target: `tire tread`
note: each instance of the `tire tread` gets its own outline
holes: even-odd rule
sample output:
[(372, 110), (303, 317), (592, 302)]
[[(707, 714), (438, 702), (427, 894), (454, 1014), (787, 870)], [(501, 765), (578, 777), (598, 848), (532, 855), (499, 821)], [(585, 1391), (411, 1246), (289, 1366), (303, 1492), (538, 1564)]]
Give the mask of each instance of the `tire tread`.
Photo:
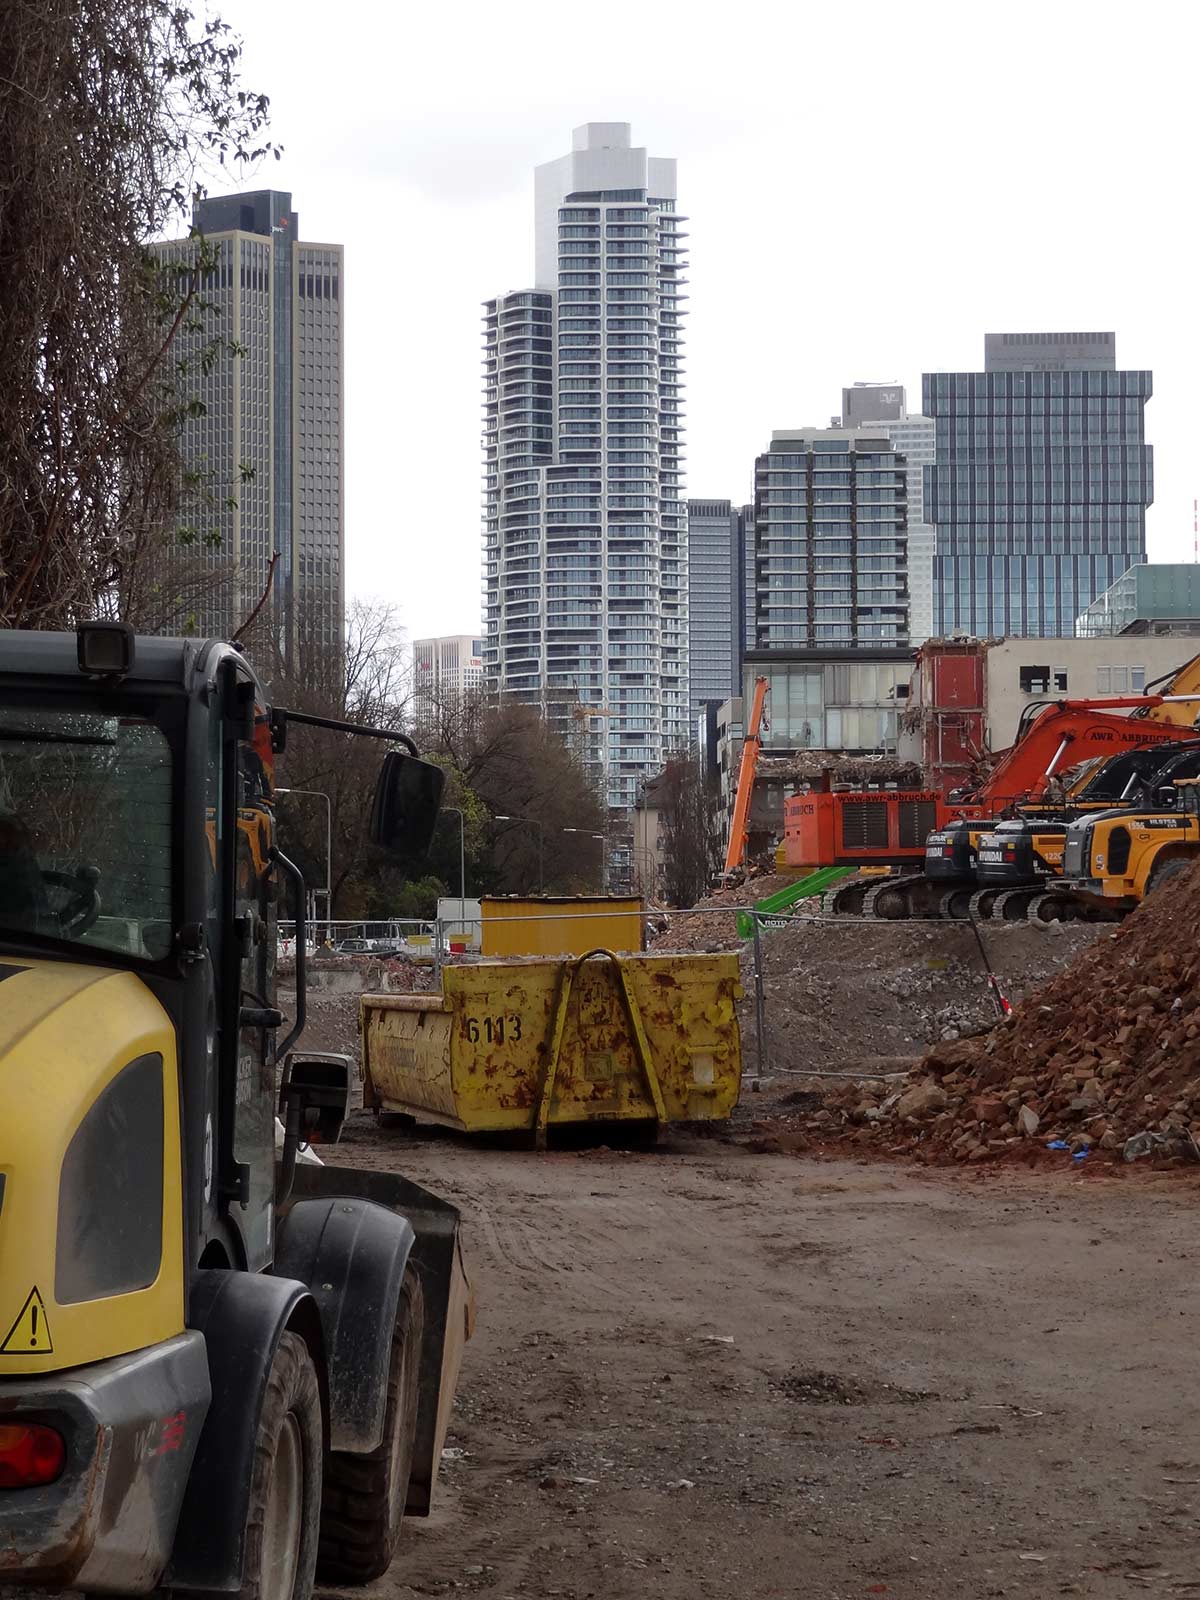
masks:
[[(424, 1305), (419, 1277), (411, 1266), (405, 1273), (391, 1349), (383, 1442), (367, 1455), (331, 1452), (327, 1461), (321, 1517), (318, 1568), (322, 1580), (357, 1585), (380, 1577), (391, 1564), (399, 1537), (410, 1471), (417, 1413), (420, 1358), (424, 1331)], [(399, 1511), (391, 1525), (393, 1440), (400, 1425), (407, 1430), (408, 1445), (401, 1455), (402, 1482), (397, 1492)]]

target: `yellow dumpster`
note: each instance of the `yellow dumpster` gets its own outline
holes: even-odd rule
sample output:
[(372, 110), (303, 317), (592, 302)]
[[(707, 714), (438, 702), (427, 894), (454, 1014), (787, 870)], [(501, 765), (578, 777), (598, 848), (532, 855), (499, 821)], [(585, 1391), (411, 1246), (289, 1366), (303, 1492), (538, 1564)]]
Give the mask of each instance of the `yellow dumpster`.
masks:
[(622, 951), (640, 951), (644, 943), (643, 901), (635, 897), (595, 896), (489, 897), (481, 897), (481, 954), (488, 957), (572, 956), (601, 947)]
[(445, 968), (441, 995), (365, 995), (362, 1000), (362, 1065), (364, 1105), (475, 1132), (529, 1129), (542, 1146), (550, 1124), (636, 1120), (654, 1123), (726, 1119), (739, 1097), (741, 1058), (736, 1002), (742, 995), (736, 954), (616, 955), (609, 951), (594, 951), (574, 958), (482, 962)]

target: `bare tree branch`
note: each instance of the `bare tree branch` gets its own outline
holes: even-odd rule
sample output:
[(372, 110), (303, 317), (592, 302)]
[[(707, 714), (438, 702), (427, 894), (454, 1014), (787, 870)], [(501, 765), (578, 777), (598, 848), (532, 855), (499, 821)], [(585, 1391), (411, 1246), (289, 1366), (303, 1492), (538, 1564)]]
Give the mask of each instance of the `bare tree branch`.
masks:
[(174, 588), (191, 593), (212, 558), (164, 578), (160, 558), (177, 543), (176, 524), (188, 494), (178, 451), (180, 428), (190, 402), (181, 401), (177, 364), (167, 359), (197, 309), (204, 256), (174, 277), (165, 276), (146, 243), (187, 212), (205, 171), (252, 162), (272, 148), (263, 140), (268, 101), (239, 85), (240, 42), (219, 19), (172, 0), (7, 0), (0, 7), (0, 626), (60, 627), (86, 615), (178, 607)]

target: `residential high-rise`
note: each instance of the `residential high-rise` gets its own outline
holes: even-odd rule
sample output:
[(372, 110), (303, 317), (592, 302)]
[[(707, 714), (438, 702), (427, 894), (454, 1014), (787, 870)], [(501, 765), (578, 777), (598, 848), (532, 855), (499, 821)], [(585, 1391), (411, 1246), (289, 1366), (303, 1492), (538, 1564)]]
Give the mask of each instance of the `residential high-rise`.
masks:
[[(288, 656), (311, 647), (342, 648), (344, 581), (342, 246), (303, 241), (288, 192), (261, 191), (201, 199), (192, 217), (213, 258), (198, 277), (196, 322), (177, 335), (178, 355), (193, 358), (184, 391), (204, 408), (184, 424), (184, 465), (203, 476), (205, 505), (188, 513), (194, 538), (176, 549), (179, 561), (211, 568), (211, 580), (197, 587), (186, 631), (226, 636), (247, 619), (271, 582), (271, 611), (278, 642)], [(197, 240), (191, 238), (155, 245), (160, 261), (179, 267), (197, 261)], [(215, 339), (225, 347), (209, 365), (194, 361)]]
[(676, 199), (675, 163), (631, 145), (628, 123), (589, 123), (575, 130), (571, 153), (537, 168), (535, 178), (535, 288), (502, 294), (485, 303), (485, 677), (499, 692), (540, 706), (565, 736), (578, 737), (585, 761), (614, 808), (632, 807), (642, 781), (688, 738), (687, 525), (683, 495), (681, 293), (685, 255)]
[(749, 649), (786, 651), (804, 647), (900, 647), (909, 641), (907, 570), (907, 473), (904, 459), (876, 426), (859, 428), (782, 430), (773, 433), (769, 449), (756, 460), (754, 547), (754, 629)]
[(1152, 452), (1144, 437), (1144, 408), (1153, 390), (1150, 371), (1117, 370), (1114, 333), (987, 334), (983, 372), (933, 373), (923, 376), (924, 411), (936, 421), (936, 463), (925, 472), (925, 514), (936, 530), (934, 573), (936, 632), (979, 635), (1070, 636), (1078, 616), (1131, 565), (1145, 561), (1145, 512), (1153, 497)]
[(744, 521), (729, 500), (688, 500), (688, 534), (689, 658), (691, 708), (694, 715), (713, 701), (718, 705), (740, 691), (741, 661), (745, 646), (744, 613), (742, 599), (744, 580)]
[(868, 426), (886, 435), (906, 461), (908, 518), (907, 557), (909, 600), (909, 643), (919, 645), (934, 633), (933, 566), (935, 531), (924, 519), (923, 469), (935, 460), (935, 419), (908, 413), (904, 387), (896, 384), (858, 383), (842, 390), (842, 427)]
[(756, 609), (755, 564), (755, 508), (752, 503), (741, 506), (737, 511), (738, 533), (737, 601), (740, 611), (740, 620), (738, 644), (738, 671), (734, 694), (741, 695), (742, 663), (747, 653), (754, 646)]
[(416, 640), (413, 644), (413, 692), (416, 703), (428, 703), (446, 696), (460, 696), (481, 684), (483, 676), (483, 640), (476, 636), (466, 635)]

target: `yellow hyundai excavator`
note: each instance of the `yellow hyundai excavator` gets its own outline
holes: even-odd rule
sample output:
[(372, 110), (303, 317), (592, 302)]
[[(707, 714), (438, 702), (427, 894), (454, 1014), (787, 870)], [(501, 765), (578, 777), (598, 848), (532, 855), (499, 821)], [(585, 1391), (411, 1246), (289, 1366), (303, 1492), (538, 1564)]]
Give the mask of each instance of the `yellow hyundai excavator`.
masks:
[[(339, 1131), (348, 1095), (346, 1059), (296, 1051), (306, 1018), (303, 876), (279, 849), (274, 828), (274, 762), (292, 723), (324, 720), (270, 708), (245, 657), (222, 642), (138, 637), (120, 624), (93, 623), (73, 634), (0, 632), (0, 1585), (47, 1585), (104, 1594), (236, 1595), (248, 1600), (308, 1600), (314, 1581), (364, 1583), (390, 1566), (405, 1511), (427, 1513), (471, 1310), (453, 1206), (400, 1177), (298, 1161), (307, 1141)], [(383, 757), (370, 830), (377, 846), (420, 854), (433, 834), (444, 777), (401, 734), (327, 724), (400, 744)], [(276, 898), (290, 884), (298, 919), (295, 1021), (287, 1028), (275, 994)]]
[(1102, 811), (1077, 820), (1067, 827), (1063, 855), (1062, 880), (1050, 886), (1035, 908), (1040, 920), (1115, 920), (1124, 916), (1165, 883), (1188, 870), (1200, 853), (1200, 777), (1193, 766), (1187, 775), (1166, 772), (1148, 804)]

